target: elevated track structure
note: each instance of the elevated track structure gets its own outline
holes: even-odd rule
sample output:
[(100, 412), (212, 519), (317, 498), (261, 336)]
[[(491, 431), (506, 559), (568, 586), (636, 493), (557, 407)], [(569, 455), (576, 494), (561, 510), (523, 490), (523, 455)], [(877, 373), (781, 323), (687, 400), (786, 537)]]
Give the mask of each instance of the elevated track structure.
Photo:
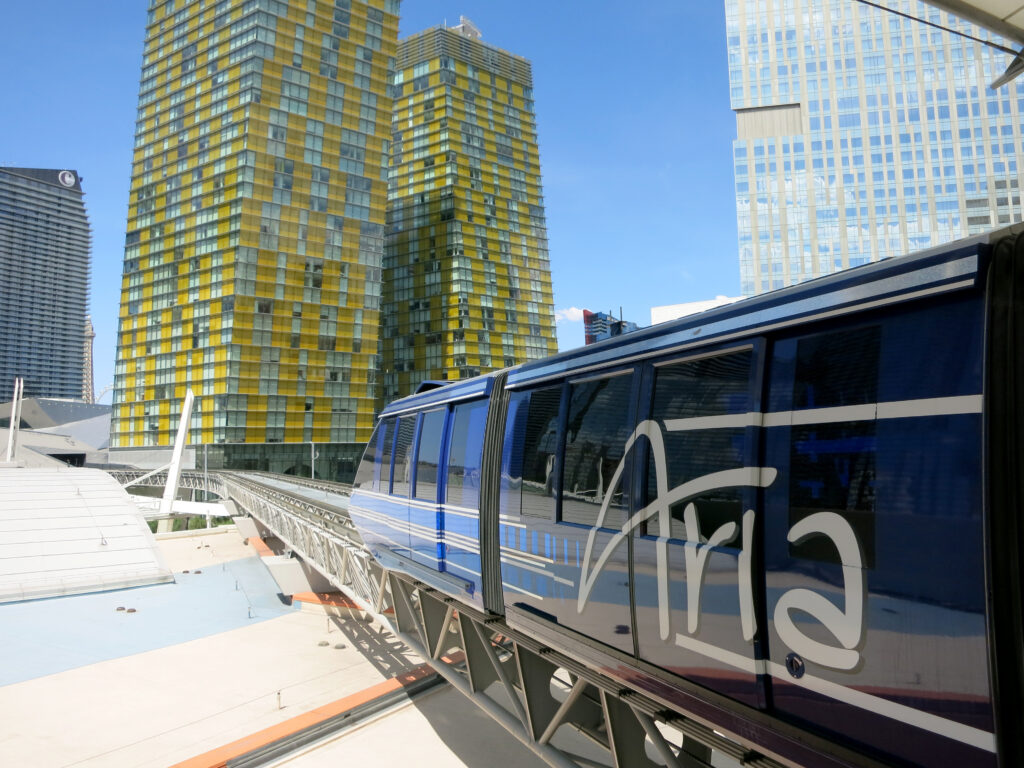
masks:
[[(680, 712), (509, 627), (502, 618), (471, 609), (402, 573), (384, 569), (366, 550), (348, 512), (349, 485), (257, 472), (181, 471), (179, 488), (202, 490), (233, 502), (239, 511), (255, 519), (300, 558), (323, 574), (332, 584), (430, 664), (443, 677), (547, 763), (556, 768), (654, 768), (730, 768), (737, 765), (758, 768), (820, 764), (811, 745), (806, 746), (807, 762), (776, 759), (771, 746), (750, 741), (743, 721), (709, 701), (690, 712)], [(110, 473), (120, 482), (157, 487), (166, 484), (167, 472), (116, 471)], [(778, 739), (786, 739), (786, 754), (794, 753), (792, 738), (779, 733)], [(827, 764), (841, 765), (832, 755)]]

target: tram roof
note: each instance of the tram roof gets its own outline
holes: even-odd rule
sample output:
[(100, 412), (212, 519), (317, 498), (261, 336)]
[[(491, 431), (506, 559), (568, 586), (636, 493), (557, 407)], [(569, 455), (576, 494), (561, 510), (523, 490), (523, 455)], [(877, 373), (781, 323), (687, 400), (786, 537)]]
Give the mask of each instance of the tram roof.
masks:
[[(514, 389), (564, 377), (578, 375), (645, 358), (742, 339), (786, 327), (904, 301), (975, 287), (982, 273), (990, 245), (1006, 236), (1024, 231), (1024, 225), (1018, 224), (911, 254), (864, 265), (674, 320), (509, 368), (506, 388)], [(380, 416), (392, 416), (433, 406), (488, 396), (500, 371), (435, 387), (392, 402), (384, 408)]]
[(921, 297), (974, 287), (983, 271), (983, 262), (991, 244), (1010, 234), (1024, 231), (1024, 226), (1015, 225), (919, 252), (857, 267), (619, 336), (590, 345), (569, 350), (541, 360), (529, 362), (510, 370), (506, 388), (513, 389), (567, 376), (580, 375), (613, 365), (745, 338), (785, 327)]
[(438, 405), (485, 397), (489, 395), (493, 387), (495, 379), (499, 372), (493, 372), (484, 375), (447, 384), (443, 386), (430, 388), (390, 403), (382, 410), (381, 416), (393, 416), (409, 411), (422, 409), (434, 405)]

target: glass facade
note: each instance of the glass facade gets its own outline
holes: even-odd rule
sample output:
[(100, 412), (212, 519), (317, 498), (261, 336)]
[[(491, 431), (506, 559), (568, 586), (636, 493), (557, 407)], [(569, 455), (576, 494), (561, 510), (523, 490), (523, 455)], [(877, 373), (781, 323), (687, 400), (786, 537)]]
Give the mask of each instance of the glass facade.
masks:
[(616, 318), (611, 313), (593, 312), (583, 309), (584, 339), (586, 345), (638, 330), (639, 326), (634, 322)]
[(481, 42), (477, 28), (465, 20), (457, 28), (434, 27), (400, 42), (394, 83), (395, 107), (385, 268), (382, 343), (383, 394), (386, 401), (412, 393), (422, 380), (462, 379), (557, 352), (547, 236), (532, 89), (532, 69), (525, 59)]
[(920, 18), (978, 39), (1000, 41), (989, 32), (916, 0), (883, 0), (883, 4), (914, 19), (849, 0), (725, 0), (731, 104), (738, 118), (734, 157), (741, 283), (744, 296), (783, 287), (845, 268), (915, 251), (1021, 220), (1024, 87), (1019, 80), (994, 92), (986, 86), (1003, 74), (1012, 57), (983, 43), (916, 21)]
[(81, 181), (76, 171), (20, 168), (0, 168), (0, 403), (11, 399), (14, 377), (24, 378), (24, 397), (83, 399), (83, 371), (91, 232), (84, 205)]
[(124, 262), (111, 434), (112, 450), (172, 445), (186, 388), (195, 391), (190, 443), (245, 446), (218, 450), (216, 456), (272, 463), (275, 452), (301, 460), (310, 443), (332, 445), (340, 456), (369, 439), (374, 418), (387, 171), (392, 104), (387, 86), (397, 44), (398, 0), (166, 0), (150, 3), (141, 80)]

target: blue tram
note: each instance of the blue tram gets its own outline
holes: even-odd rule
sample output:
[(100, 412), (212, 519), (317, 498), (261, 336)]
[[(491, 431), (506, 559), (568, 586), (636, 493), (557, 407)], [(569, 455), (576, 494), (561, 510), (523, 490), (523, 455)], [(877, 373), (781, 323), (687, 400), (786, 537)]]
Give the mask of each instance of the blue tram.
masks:
[(920, 254), (873, 264), (475, 379), (424, 389), (385, 408), (358, 471), (349, 511), (377, 560), (481, 610), (504, 615), (508, 624), (671, 706), (772, 744), (773, 734), (811, 738), (831, 764), (1001, 766), (1022, 765), (1022, 527), (1024, 418), (1018, 404), (1024, 381), (1024, 236), (1005, 230)]

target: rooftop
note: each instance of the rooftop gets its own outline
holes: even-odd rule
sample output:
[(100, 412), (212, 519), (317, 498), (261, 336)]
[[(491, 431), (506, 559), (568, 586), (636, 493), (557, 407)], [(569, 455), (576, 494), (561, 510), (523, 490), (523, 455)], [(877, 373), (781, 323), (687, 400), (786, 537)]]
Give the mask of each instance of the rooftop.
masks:
[[(128, 493), (107, 473), (93, 469), (10, 466), (0, 466), (0, 585), (0, 603), (165, 582), (173, 578), (163, 561), (152, 534)], [(45, 436), (53, 440), (68, 440), (62, 437)]]
[[(159, 550), (175, 576), (175, 583), (100, 593), (0, 605), (0, 622), (19, 631), (0, 633), (0, 653), (19, 662), (0, 669), (0, 711), (5, 712), (5, 735), (0, 750), (4, 764), (86, 768), (212, 767), (242, 754), (265, 733), (280, 733), (372, 695), (387, 681), (415, 669), (420, 661), (378, 625), (351, 611), (333, 615), (284, 601), (254, 547), (246, 544), (232, 525), (210, 531), (161, 535)], [(304, 768), (354, 761), (358, 764), (490, 765), (495, 749), (509, 768), (541, 765), (540, 761), (467, 700), (447, 687), (398, 704), (375, 719), (289, 758), (289, 765)]]

